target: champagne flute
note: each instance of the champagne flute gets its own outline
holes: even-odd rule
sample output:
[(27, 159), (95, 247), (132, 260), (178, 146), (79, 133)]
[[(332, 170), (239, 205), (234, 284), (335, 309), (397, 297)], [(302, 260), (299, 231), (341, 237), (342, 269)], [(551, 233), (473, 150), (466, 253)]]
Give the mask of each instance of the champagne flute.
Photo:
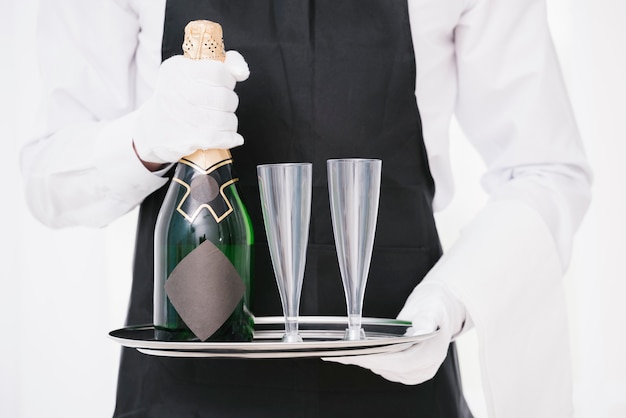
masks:
[(373, 248), (379, 201), (382, 161), (377, 159), (358, 159), (332, 159), (327, 161), (329, 194), (332, 221), (336, 248), (347, 305), (348, 325), (345, 336), (345, 340), (357, 340), (366, 339), (361, 324), (363, 301)]
[(285, 334), (282, 340), (286, 342), (298, 342), (303, 341), (298, 332), (299, 305), (305, 265), (310, 221), (312, 184), (312, 163), (282, 163), (280, 164), (267, 164), (257, 166), (257, 170), (263, 216), (270, 254), (281, 300), (285, 321)]

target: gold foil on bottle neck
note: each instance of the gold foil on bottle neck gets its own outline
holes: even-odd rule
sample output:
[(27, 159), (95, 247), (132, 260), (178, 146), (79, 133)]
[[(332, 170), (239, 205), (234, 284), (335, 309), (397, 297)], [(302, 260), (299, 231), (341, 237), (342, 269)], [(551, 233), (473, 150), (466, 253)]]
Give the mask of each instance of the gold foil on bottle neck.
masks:
[(206, 150), (199, 150), (188, 156), (182, 158), (179, 162), (192, 166), (197, 170), (206, 173), (211, 170), (212, 167), (221, 162), (225, 161), (230, 162), (232, 158), (230, 151), (227, 149), (210, 149)]
[[(185, 57), (194, 60), (205, 59), (225, 61), (225, 49), (223, 39), (223, 32), (220, 24), (207, 20), (195, 20), (188, 23), (185, 28), (184, 35), (184, 41), (182, 47)], [(203, 170), (207, 170), (216, 163), (232, 158), (229, 150), (219, 149), (210, 149), (208, 150), (199, 150), (188, 156), (182, 158), (180, 162), (190, 165), (197, 169)]]
[(209, 59), (223, 61), (225, 60), (225, 53), (222, 28), (220, 24), (206, 20), (196, 20), (188, 23), (185, 28), (184, 42), (182, 46), (185, 57), (196, 60), (199, 59)]
[[(206, 20), (195, 20), (188, 23), (185, 28), (184, 35), (184, 41), (182, 47), (185, 57), (194, 60), (205, 59), (218, 60), (223, 62), (225, 59), (225, 52), (222, 27), (218, 23)], [(210, 150), (199, 150), (188, 156), (184, 157), (179, 161), (205, 171), (218, 162), (232, 158), (229, 150), (212, 149)]]

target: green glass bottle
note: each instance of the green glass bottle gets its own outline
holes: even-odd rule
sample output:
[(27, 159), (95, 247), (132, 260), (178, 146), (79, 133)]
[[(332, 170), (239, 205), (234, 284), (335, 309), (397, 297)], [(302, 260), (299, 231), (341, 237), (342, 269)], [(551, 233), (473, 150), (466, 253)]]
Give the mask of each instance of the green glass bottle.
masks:
[[(238, 194), (235, 184), (237, 179), (232, 177), (232, 159), (228, 150), (201, 151), (180, 160), (158, 216), (155, 231), (155, 277), (154, 322), (157, 340), (170, 340), (248, 341), (252, 339), (253, 321), (248, 309), (252, 277), (253, 247), (253, 231), (249, 215)], [(224, 323), (208, 337), (193, 332), (193, 324), (187, 324), (182, 313), (186, 307), (191, 310), (187, 320), (199, 322), (200, 328), (207, 322), (214, 322), (213, 318), (196, 317), (206, 310), (209, 316), (216, 308), (209, 306), (181, 306), (185, 304), (222, 304), (224, 297), (220, 292), (223, 277), (216, 277), (224, 273), (225, 262), (230, 262), (235, 269), (231, 271), (233, 279), (241, 280), (245, 288), (243, 295)], [(205, 240), (210, 247), (219, 249), (222, 254), (202, 252), (194, 261), (192, 254), (200, 249)], [(182, 297), (167, 287), (167, 282), (174, 277), (182, 283)], [(177, 277), (174, 270), (187, 259), (189, 265)], [(231, 292), (230, 287), (227, 283), (225, 293)], [(180, 300), (177, 310), (176, 302), (177, 295)], [(198, 294), (204, 291), (212, 294)]]
[[(229, 150), (199, 150), (179, 161), (156, 222), (154, 253), (154, 314), (155, 338), (159, 340), (250, 341), (253, 336), (253, 319), (249, 311), (252, 280), (253, 246), (253, 230), (248, 213), (237, 192), (232, 170), (232, 158)], [(224, 61), (225, 56), (221, 25), (213, 22), (201, 20), (191, 22), (185, 27), (184, 54), (189, 59), (210, 59)]]

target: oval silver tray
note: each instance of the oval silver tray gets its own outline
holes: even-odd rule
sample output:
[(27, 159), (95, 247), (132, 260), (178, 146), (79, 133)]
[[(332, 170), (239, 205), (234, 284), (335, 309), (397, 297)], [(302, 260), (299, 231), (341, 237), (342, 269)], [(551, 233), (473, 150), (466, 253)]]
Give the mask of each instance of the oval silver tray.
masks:
[(153, 325), (132, 326), (112, 331), (108, 334), (112, 339), (124, 346), (134, 348), (145, 354), (172, 357), (255, 358), (277, 358), (328, 357), (396, 352), (404, 350), (435, 335), (438, 330), (412, 330), (409, 336), (404, 334), (411, 325), (410, 322), (391, 319), (371, 318), (363, 318), (363, 325), (366, 335), (366, 340), (348, 341), (343, 339), (347, 322), (345, 317), (305, 317), (299, 318), (299, 327), (303, 342), (281, 342), (284, 331), (284, 317), (255, 317), (254, 339), (250, 342), (211, 342), (189, 341), (162, 341), (154, 339), (154, 329)]

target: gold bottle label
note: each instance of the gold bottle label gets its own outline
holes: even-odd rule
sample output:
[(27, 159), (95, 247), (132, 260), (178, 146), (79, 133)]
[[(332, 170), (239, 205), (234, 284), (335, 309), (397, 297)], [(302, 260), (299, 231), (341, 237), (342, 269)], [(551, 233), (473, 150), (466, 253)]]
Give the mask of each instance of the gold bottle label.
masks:
[(189, 182), (182, 178), (175, 176), (171, 179), (185, 189), (184, 193), (176, 209), (188, 222), (193, 223), (203, 210), (208, 210), (218, 224), (220, 222), (233, 212), (233, 206), (226, 196), (225, 189), (236, 182), (238, 178), (232, 178), (231, 171), (232, 158), (229, 150), (200, 150), (189, 156), (183, 158), (178, 162), (193, 168), (194, 172)]

